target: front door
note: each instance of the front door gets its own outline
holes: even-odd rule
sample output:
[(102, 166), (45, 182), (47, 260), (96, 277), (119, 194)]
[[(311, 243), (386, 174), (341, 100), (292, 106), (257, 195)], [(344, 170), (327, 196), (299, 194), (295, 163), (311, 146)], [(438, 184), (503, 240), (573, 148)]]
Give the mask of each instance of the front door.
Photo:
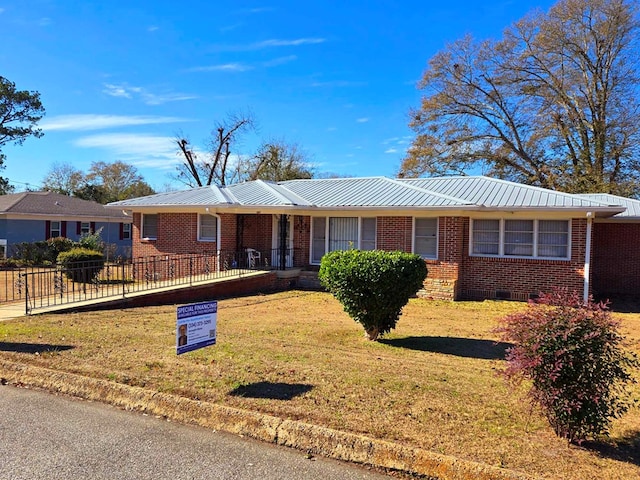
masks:
[(271, 258), (272, 266), (277, 269), (293, 268), (293, 242), (291, 224), (291, 216), (282, 214), (284, 215), (273, 215), (272, 240), (272, 251)]

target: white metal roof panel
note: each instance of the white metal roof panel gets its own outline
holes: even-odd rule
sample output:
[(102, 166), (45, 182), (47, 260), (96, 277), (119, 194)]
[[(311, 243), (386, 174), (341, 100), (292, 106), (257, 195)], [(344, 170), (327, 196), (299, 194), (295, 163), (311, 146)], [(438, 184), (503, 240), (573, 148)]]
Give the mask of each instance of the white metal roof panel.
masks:
[(156, 207), (179, 206), (204, 206), (220, 204), (228, 204), (233, 203), (232, 199), (227, 196), (223, 190), (216, 186), (204, 186), (182, 191), (174, 191), (162, 193), (110, 203), (109, 206), (125, 208), (134, 207)]
[(293, 180), (279, 183), (286, 189), (304, 198), (317, 207), (444, 207), (456, 207), (469, 206), (466, 202), (417, 187), (383, 177), (369, 177), (365, 178), (343, 178), (304, 180)]
[(579, 196), (550, 190), (482, 176), (469, 176), (467, 177), (445, 177), (410, 179), (401, 179), (400, 181), (436, 192), (460, 198), (473, 204), (496, 208), (530, 208), (534, 209), (557, 208), (575, 208), (604, 207), (608, 206), (597, 201)]
[(578, 196), (603, 203), (609, 206), (621, 206), (627, 208), (624, 212), (617, 214), (612, 218), (626, 218), (624, 219), (640, 218), (640, 200), (633, 199), (609, 194), (604, 194), (580, 194)]

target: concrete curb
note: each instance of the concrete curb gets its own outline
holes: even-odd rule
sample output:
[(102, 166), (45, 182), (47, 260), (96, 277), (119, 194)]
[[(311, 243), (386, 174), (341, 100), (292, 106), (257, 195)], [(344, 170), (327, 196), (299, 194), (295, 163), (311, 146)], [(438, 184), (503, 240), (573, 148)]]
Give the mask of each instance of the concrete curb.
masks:
[(135, 410), (166, 417), (176, 421), (237, 434), (335, 459), (423, 475), (439, 480), (528, 480), (532, 478), (518, 473), (483, 464), (459, 460), (453, 457), (433, 453), (422, 449), (405, 447), (392, 443), (296, 421), (286, 420), (271, 416), (130, 386), (109, 381), (27, 365), (0, 360), (0, 377), (9, 383), (26, 385), (111, 404), (129, 410)]

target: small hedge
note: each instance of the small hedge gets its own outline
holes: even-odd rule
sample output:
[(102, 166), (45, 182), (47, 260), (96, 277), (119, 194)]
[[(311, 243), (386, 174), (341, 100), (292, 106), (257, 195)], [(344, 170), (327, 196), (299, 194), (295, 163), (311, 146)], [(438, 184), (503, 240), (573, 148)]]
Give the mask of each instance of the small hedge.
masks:
[(321, 282), (342, 304), (346, 312), (356, 321), (363, 325), (368, 339), (375, 340), (381, 335), (388, 332), (395, 327), (402, 309), (409, 299), (422, 287), (427, 274), (426, 262), (418, 255), (401, 252), (348, 250), (331, 252), (322, 257), (319, 278)]
[(97, 277), (104, 266), (105, 260), (102, 252), (81, 248), (75, 248), (68, 251), (60, 253), (57, 258), (57, 262), (62, 268), (66, 276), (76, 282), (90, 283)]

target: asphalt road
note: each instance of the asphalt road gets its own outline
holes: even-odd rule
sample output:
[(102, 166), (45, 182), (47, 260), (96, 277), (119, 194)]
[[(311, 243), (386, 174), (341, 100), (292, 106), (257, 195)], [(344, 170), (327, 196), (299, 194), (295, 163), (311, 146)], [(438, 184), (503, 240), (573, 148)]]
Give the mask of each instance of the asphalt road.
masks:
[(138, 413), (122, 411), (108, 405), (4, 385), (0, 387), (0, 480), (113, 479), (241, 479), (279, 480), (302, 479), (389, 480), (388, 476), (356, 466), (318, 457), (309, 459), (301, 452), (224, 433), (175, 423)]

